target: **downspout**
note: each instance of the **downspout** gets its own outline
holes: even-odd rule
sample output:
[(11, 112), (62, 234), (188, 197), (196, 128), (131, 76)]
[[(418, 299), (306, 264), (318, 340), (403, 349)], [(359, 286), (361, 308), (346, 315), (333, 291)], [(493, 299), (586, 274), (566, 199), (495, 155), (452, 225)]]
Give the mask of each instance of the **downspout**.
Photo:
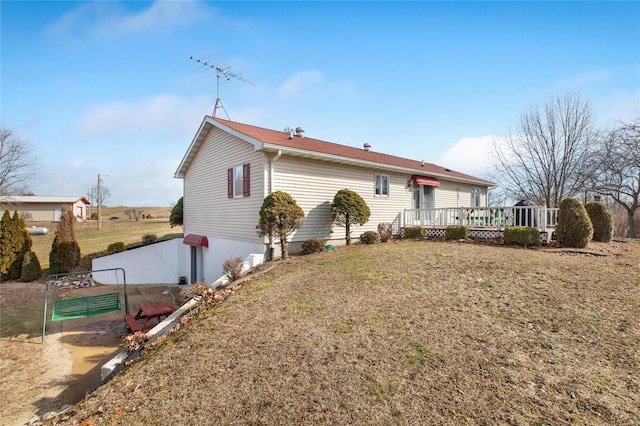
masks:
[[(270, 175), (269, 190), (269, 194), (273, 193), (274, 187), (274, 182), (275, 178), (274, 176), (275, 172), (275, 168), (274, 163), (280, 158), (282, 154), (281, 150), (278, 150), (276, 155), (270, 162)], [(269, 240), (269, 261), (273, 260), (274, 256), (273, 238), (270, 235)]]
[(274, 163), (280, 158), (282, 154), (281, 150), (278, 150), (276, 155), (270, 162), (270, 173), (269, 192), (270, 194), (274, 192), (273, 190), (274, 182), (274, 171), (275, 173)]

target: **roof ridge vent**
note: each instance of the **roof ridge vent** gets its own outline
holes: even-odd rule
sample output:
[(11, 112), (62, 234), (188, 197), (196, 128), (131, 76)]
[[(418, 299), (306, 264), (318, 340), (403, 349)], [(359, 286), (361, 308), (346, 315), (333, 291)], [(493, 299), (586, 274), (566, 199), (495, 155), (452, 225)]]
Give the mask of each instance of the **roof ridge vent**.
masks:
[(368, 143), (364, 143), (363, 147), (365, 151), (370, 151), (371, 147), (372, 146)]
[(305, 130), (301, 127), (297, 127), (295, 130), (295, 135), (299, 137), (304, 138), (305, 136), (304, 137)]

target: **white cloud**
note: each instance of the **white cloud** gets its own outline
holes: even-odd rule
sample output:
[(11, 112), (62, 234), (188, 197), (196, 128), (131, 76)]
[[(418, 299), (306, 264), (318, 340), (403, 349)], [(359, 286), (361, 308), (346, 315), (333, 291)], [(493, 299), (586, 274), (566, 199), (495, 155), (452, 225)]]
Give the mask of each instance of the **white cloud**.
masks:
[(502, 137), (491, 135), (479, 137), (465, 137), (461, 139), (443, 153), (440, 158), (436, 163), (457, 171), (480, 177), (486, 176), (491, 168), (491, 163), (490, 154), (494, 148), (494, 143), (501, 144), (506, 140)]
[(123, 34), (139, 33), (149, 31), (165, 31), (189, 25), (195, 22), (208, 19), (215, 15), (215, 10), (206, 4), (199, 1), (155, 1), (148, 7), (136, 13), (127, 13), (123, 10), (122, 3), (116, 2), (95, 2), (81, 3), (74, 9), (64, 15), (57, 21), (48, 26), (47, 32), (56, 35), (67, 35), (75, 32), (106, 36), (111, 36)]
[(597, 70), (593, 70), (578, 74), (566, 77), (558, 81), (555, 85), (560, 89), (578, 89), (590, 85), (609, 81), (612, 79), (613, 75), (612, 71), (608, 69), (601, 69)]
[(625, 122), (629, 122), (640, 116), (640, 89), (632, 92), (615, 91), (608, 96), (597, 103), (598, 112), (604, 121), (605, 126), (613, 125), (614, 127), (620, 121)]
[(324, 83), (324, 78), (321, 72), (314, 70), (308, 71), (300, 71), (295, 73), (280, 85), (277, 87), (276, 91), (279, 95), (287, 97), (292, 96), (299, 96), (300, 94), (313, 88), (317, 88)]
[(146, 140), (153, 139), (157, 142), (164, 140), (178, 138), (190, 138), (195, 132), (204, 115), (210, 113), (213, 103), (210, 98), (202, 97), (191, 99), (182, 98), (174, 95), (161, 94), (135, 102), (123, 101), (115, 101), (105, 104), (92, 106), (79, 118), (74, 127), (74, 133), (79, 137), (85, 140), (105, 140), (116, 141), (126, 137), (126, 140)]

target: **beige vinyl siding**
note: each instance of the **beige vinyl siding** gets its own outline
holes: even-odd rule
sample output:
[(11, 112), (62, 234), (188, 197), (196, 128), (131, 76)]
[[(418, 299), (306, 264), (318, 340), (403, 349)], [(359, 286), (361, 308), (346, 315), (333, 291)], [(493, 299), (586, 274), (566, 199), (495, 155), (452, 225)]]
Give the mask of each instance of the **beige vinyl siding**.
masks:
[[(364, 199), (371, 211), (370, 220), (363, 226), (353, 226), (351, 235), (353, 239), (357, 239), (361, 233), (370, 230), (376, 230), (379, 223), (383, 222), (398, 223), (402, 210), (411, 208), (412, 192), (407, 186), (408, 176), (401, 174), (395, 174), (376, 169), (364, 168), (283, 155), (274, 164), (275, 169), (274, 190), (288, 192), (305, 212), (305, 221), (301, 229), (293, 235), (291, 241), (303, 241), (311, 237), (325, 240), (334, 239), (344, 239), (344, 228), (331, 225), (330, 204), (338, 191), (345, 188), (355, 191)], [(374, 197), (374, 177), (377, 172), (389, 176), (389, 196)]]
[[(184, 214), (185, 234), (191, 233), (249, 242), (261, 241), (256, 234), (260, 207), (264, 198), (264, 171), (263, 154), (255, 151), (252, 145), (214, 127), (209, 134), (185, 174), (184, 181)], [(250, 180), (251, 196), (240, 198), (227, 198), (227, 170), (245, 163), (251, 163)]]
[(435, 198), (436, 198), (435, 202), (436, 208), (467, 207), (471, 207), (471, 188), (476, 187), (480, 188), (481, 194), (481, 206), (486, 206), (486, 187), (475, 186), (471, 185), (448, 181), (441, 181), (441, 185), (436, 189)]

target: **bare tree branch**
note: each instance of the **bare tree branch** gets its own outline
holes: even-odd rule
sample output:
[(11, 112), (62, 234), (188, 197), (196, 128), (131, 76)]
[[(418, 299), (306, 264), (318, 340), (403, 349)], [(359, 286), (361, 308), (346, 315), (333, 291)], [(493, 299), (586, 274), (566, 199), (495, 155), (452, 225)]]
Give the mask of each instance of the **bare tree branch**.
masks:
[(595, 191), (614, 200), (619, 205), (626, 210), (630, 237), (638, 238), (638, 231), (635, 226), (634, 215), (640, 208), (640, 116), (633, 123), (620, 123), (619, 127), (601, 135), (598, 149), (591, 158), (590, 167), (593, 171), (590, 177), (591, 188)]
[(6, 195), (18, 192), (25, 191), (23, 185), (32, 178), (36, 170), (37, 164), (31, 153), (31, 147), (28, 142), (17, 137), (11, 129), (0, 127), (0, 195)]
[(593, 137), (593, 113), (589, 103), (580, 99), (576, 94), (550, 100), (543, 108), (532, 108), (521, 115), (519, 126), (517, 133), (509, 135), (504, 146), (494, 143), (492, 160), (500, 185), (509, 196), (516, 199), (526, 199), (536, 204), (557, 207), (562, 199), (579, 194), (584, 189), (587, 176), (583, 167), (591, 152), (590, 143)]

